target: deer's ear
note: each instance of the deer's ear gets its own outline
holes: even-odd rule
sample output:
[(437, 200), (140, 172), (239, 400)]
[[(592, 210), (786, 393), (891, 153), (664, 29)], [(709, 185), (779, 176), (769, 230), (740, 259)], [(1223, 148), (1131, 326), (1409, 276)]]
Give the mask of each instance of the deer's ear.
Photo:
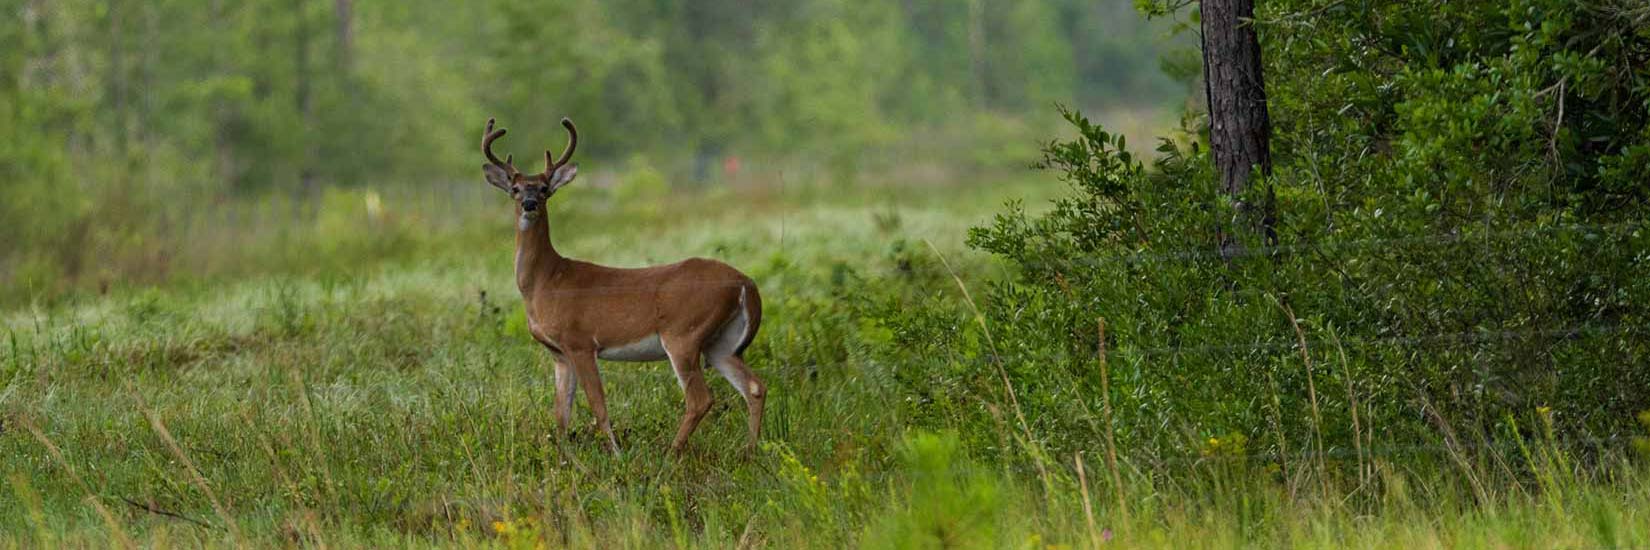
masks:
[(576, 162), (559, 167), (555, 170), (548, 179), (548, 183), (553, 191), (571, 182), (576, 176), (578, 169)]
[(492, 164), (484, 164), (482, 167), (486, 181), (490, 184), (502, 190), (509, 191), (512, 182), (510, 176), (504, 169)]

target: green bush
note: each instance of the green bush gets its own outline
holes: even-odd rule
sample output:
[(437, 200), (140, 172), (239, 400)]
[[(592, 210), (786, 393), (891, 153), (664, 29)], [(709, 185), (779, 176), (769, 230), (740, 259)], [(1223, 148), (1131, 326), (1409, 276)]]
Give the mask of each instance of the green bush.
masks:
[(1424, 2), (1383, 3), (1366, 14), (1351, 5), (1277, 1), (1258, 15), (1267, 61), (1277, 169), (1265, 182), (1276, 194), (1278, 247), (1253, 237), (1241, 255), (1223, 259), (1216, 249), (1218, 231), (1232, 218), (1231, 199), (1218, 195), (1198, 113), (1190, 113), (1184, 138), (1163, 140), (1150, 170), (1126, 148), (1126, 142), (1072, 111), (1064, 113), (1076, 136), (1047, 144), (1042, 165), (1071, 186), (1070, 194), (1035, 216), (1018, 203), (970, 235), (969, 244), (1008, 261), (1013, 275), (980, 291), (980, 317), (943, 306), (877, 318), (895, 337), (886, 353), (925, 365), (899, 374), (923, 424), (960, 427), (966, 437), (989, 448), (1021, 412), (1035, 441), (1060, 452), (1097, 447), (1103, 431), (1097, 324), (1106, 320), (1111, 396), (1119, 444), (1144, 457), (1196, 456), (1200, 440), (1241, 434), (1256, 455), (1282, 461), (1298, 452), (1349, 450), (1364, 444), (1410, 448), (1469, 440), (1474, 447), (1505, 450), (1521, 432), (1510, 420), (1549, 406), (1560, 442), (1596, 451), (1633, 430), (1633, 414), (1650, 406), (1650, 352), (1644, 340), (1650, 295), (1645, 273), (1650, 238), (1642, 224), (1650, 210), (1643, 174), (1650, 137), (1650, 32), (1629, 23), (1642, 12), (1607, 3), (1464, 3), (1436, 13)]

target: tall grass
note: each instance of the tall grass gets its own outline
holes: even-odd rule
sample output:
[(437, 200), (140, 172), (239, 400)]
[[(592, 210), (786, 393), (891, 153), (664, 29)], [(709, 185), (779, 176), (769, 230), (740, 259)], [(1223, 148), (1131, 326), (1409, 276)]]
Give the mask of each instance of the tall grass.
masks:
[(1171, 458), (1096, 447), (1075, 457), (1047, 456), (1003, 395), (953, 397), (998, 410), (1002, 448), (985, 451), (951, 433), (912, 431), (907, 417), (918, 404), (892, 380), (897, 371), (927, 364), (889, 362), (871, 351), (886, 329), (860, 322), (854, 304), (867, 292), (949, 301), (996, 269), (986, 259), (962, 251), (962, 229), (985, 218), (1005, 196), (1049, 194), (1034, 181), (991, 180), (941, 193), (802, 185), (742, 196), (759, 215), (717, 213), (723, 191), (673, 197), (672, 209), (702, 213), (683, 218), (570, 192), (551, 215), (558, 246), (573, 256), (628, 266), (699, 254), (724, 258), (754, 275), (771, 299), (750, 363), (772, 386), (765, 443), (753, 457), (742, 454), (743, 412), (732, 392), (713, 386), (718, 403), (680, 460), (663, 453), (680, 410), (680, 391), (661, 365), (610, 365), (603, 369), (623, 456), (604, 454), (588, 428), (555, 445), (547, 357), (527, 336), (510, 277), (509, 207), (497, 196), (449, 206), (469, 221), (446, 228), (413, 221), (383, 245), (358, 232), (396, 216), (424, 219), (396, 193), (380, 192), (380, 222), (367, 213), (365, 190), (331, 199), (343, 229), (288, 228), (357, 244), (314, 245), (306, 258), (338, 262), (328, 270), (295, 256), (288, 270), (265, 266), (152, 288), (115, 286), (107, 294), (14, 309), (0, 319), (0, 467), (9, 477), (0, 504), (0, 547), (76, 546), (575, 547), (1175, 548), (1186, 547), (1618, 547), (1650, 544), (1650, 477), (1624, 453), (1571, 456), (1537, 411), (1523, 421), (1540, 435), (1513, 449), (1476, 445), (1477, 435), (1461, 433), (1456, 444), (1416, 449), (1386, 448), (1368, 425), (1369, 447), (1353, 453), (1292, 440), (1288, 469), (1245, 452), (1243, 441), (1203, 441), (1200, 454)]

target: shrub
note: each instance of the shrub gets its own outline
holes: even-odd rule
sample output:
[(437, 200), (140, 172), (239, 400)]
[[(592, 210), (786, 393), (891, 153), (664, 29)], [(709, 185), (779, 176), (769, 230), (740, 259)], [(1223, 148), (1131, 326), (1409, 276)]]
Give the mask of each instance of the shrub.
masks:
[[(1196, 456), (1200, 440), (1240, 434), (1253, 452), (1278, 457), (1310, 447), (1351, 448), (1378, 433), (1384, 445), (1415, 446), (1465, 436), (1503, 450), (1496, 434), (1520, 433), (1508, 420), (1550, 406), (1557, 433), (1571, 445), (1619, 440), (1650, 401), (1644, 325), (1650, 290), (1643, 277), (1650, 239), (1640, 224), (1650, 210), (1641, 173), (1650, 127), (1642, 105), (1650, 105), (1645, 59), (1650, 52), (1650, 34), (1626, 24), (1632, 14), (1585, 3), (1470, 4), (1435, 14), (1421, 2), (1391, 3), (1364, 17), (1336, 5), (1314, 12), (1283, 1), (1262, 12), (1275, 126), (1276, 171), (1265, 182), (1277, 195), (1279, 247), (1253, 243), (1246, 254), (1224, 260), (1215, 248), (1217, 230), (1232, 216), (1229, 198), (1218, 195), (1196, 112), (1186, 117), (1185, 140), (1163, 140), (1151, 170), (1126, 149), (1126, 142), (1075, 112), (1063, 111), (1076, 136), (1047, 144), (1041, 165), (1071, 186), (1071, 193), (1038, 216), (1013, 203), (988, 226), (973, 229), (968, 243), (1008, 262), (1013, 275), (984, 289), (979, 321), (947, 307), (877, 318), (895, 337), (886, 353), (925, 365), (899, 374), (922, 423), (961, 427), (965, 437), (991, 447), (1018, 406), (1034, 438), (1054, 449), (1094, 448), (1100, 440), (1101, 381), (1096, 364), (1099, 318), (1107, 320), (1112, 399), (1120, 444), (1144, 456)], [(1365, 45), (1419, 41), (1441, 50)], [(1475, 21), (1503, 22), (1483, 29)]]

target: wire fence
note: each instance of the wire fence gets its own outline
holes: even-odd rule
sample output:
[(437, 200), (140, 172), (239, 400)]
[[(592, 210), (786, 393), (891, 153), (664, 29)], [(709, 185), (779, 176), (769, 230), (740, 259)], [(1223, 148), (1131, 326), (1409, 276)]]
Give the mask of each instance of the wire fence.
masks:
[[(1349, 335), (1345, 337), (1310, 339), (1305, 344), (1310, 348), (1329, 345), (1357, 347), (1503, 343), (1527, 339), (1567, 340), (1588, 336), (1627, 334), (1644, 331), (1646, 327), (1619, 323), (1593, 323), (1575, 327), (1533, 327), (1497, 330), (1485, 329), (1447, 333), (1399, 334), (1380, 336)], [(1536, 236), (1551, 232), (1587, 232), (1592, 234), (1620, 236), (1642, 231), (1643, 223), (1617, 223), (1613, 224), (1572, 224), (1490, 232), (1475, 236), (1445, 235), (1307, 243), (1241, 249), (1238, 253), (1244, 255), (1290, 254), (1303, 251), (1345, 250), (1417, 245), (1432, 246), (1460, 243), (1470, 240), (1503, 240)], [(654, 284), (625, 283), (581, 288), (558, 288), (545, 291), (544, 295), (552, 297), (606, 295), (630, 299), (646, 299), (657, 292), (700, 288), (711, 289), (739, 288), (750, 282), (743, 278), (669, 280)], [(1114, 350), (1121, 355), (1173, 355), (1296, 350), (1302, 344), (1288, 335), (1279, 335), (1277, 340), (1145, 347), (1123, 345)], [(1223, 258), (1226, 252), (1210, 249), (1132, 252), (1103, 256), (1088, 255), (1062, 260), (1067, 263), (1096, 265), (1111, 262), (1162, 261), (1189, 262)], [(445, 196), (423, 195), (426, 205), (419, 208), (433, 210), (459, 202), (474, 203), (478, 194), (455, 186)], [(1033, 357), (996, 357), (996, 361), (1069, 361), (1075, 358), (1056, 354)], [(233, 208), (220, 213), (224, 220), (212, 222), (233, 224), (246, 213)], [(280, 216), (284, 208), (266, 206), (256, 208), (260, 216)], [(40, 334), (46, 330), (38, 317), (32, 319), (33, 332)], [(782, 213), (779, 245), (783, 254), (785, 217)], [(1234, 291), (1273, 294), (1273, 290), (1253, 288)], [(15, 346), (17, 323), (13, 321), (12, 338)], [(1646, 251), (1643, 259), (1650, 263), (1650, 251)], [(814, 372), (818, 367), (805, 367)]]
[(1308, 253), (1327, 253), (1358, 250), (1427, 247), (1439, 248), (1454, 245), (1492, 243), (1564, 232), (1585, 233), (1595, 236), (1628, 237), (1640, 236), (1647, 224), (1641, 221), (1599, 224), (1549, 224), (1516, 229), (1494, 229), (1476, 232), (1456, 232), (1432, 235), (1417, 235), (1397, 237), (1378, 237), (1342, 240), (1305, 241), (1295, 243), (1235, 248), (1223, 250), (1216, 247), (1161, 251), (1140, 251), (1123, 248), (1112, 254), (1092, 254), (1063, 258), (1048, 262), (1098, 267), (1120, 263), (1214, 261), (1250, 257), (1269, 257)]
[[(1559, 329), (1487, 330), (1419, 335), (1400, 335), (1380, 337), (1344, 337), (1307, 339), (1307, 349), (1336, 346), (1350, 348), (1423, 346), (1441, 344), (1480, 344), (1503, 343), (1540, 339), (1549, 345), (1595, 336), (1626, 336), (1650, 333), (1650, 326), (1621, 323), (1598, 323), (1579, 327)], [(778, 365), (754, 363), (750, 366), (760, 374), (805, 375), (834, 370), (856, 370), (875, 365), (891, 368), (924, 368), (946, 365), (988, 367), (994, 364), (1013, 363), (1042, 364), (1097, 361), (1097, 355), (1059, 352), (1046, 352), (1034, 354), (985, 354), (969, 356), (955, 356), (906, 365), (896, 362), (852, 361), (823, 364), (796, 364)], [(1246, 352), (1298, 354), (1301, 347), (1300, 341), (1280, 337), (1279, 341), (1223, 344), (1199, 344), (1155, 347), (1115, 346), (1108, 352), (1111, 356), (1124, 359), (1133, 356), (1212, 354), (1236, 354)], [(672, 375), (666, 370), (636, 368), (636, 372), (657, 372), (659, 376)]]
[[(1116, 345), (1109, 353), (1114, 357), (1203, 354), (1280, 354), (1331, 346), (1352, 348), (1442, 346), (1478, 346), (1524, 342), (1551, 346), (1586, 338), (1638, 336), (1650, 331), (1650, 326), (1621, 322), (1599, 322), (1575, 326), (1529, 327), (1495, 330), (1489, 329), (1427, 334), (1352, 335), (1332, 338), (1294, 338), (1292, 334), (1277, 334), (1274, 339), (1244, 342), (1208, 342), (1169, 346)], [(1305, 243), (1246, 248), (1235, 252), (1242, 257), (1408, 247), (1441, 247), (1512, 240), (1565, 232), (1611, 238), (1634, 237), (1644, 228), (1642, 223), (1556, 225), (1470, 234), (1455, 234)], [(1297, 449), (1292, 451), (1248, 454), (1195, 453), (1135, 457), (1150, 462), (1197, 463), (1298, 461), (1426, 454), (1440, 455), (1467, 450), (1514, 451), (1521, 442), (1480, 440), (1448, 444), (1372, 445), (1361, 448)], [(902, 364), (863, 362), (779, 365), (752, 363), (759, 375), (802, 376), (832, 370), (862, 369), (873, 366), (886, 369), (929, 368), (938, 365), (960, 365), (984, 368), (1007, 363), (1096, 362), (1096, 355), (1046, 353), (1038, 354), (989, 354), (981, 356), (936, 358), (926, 363)], [(1097, 266), (1114, 262), (1190, 262), (1232, 258), (1232, 252), (1210, 249), (1171, 251), (1140, 251), (1062, 259), (1066, 263)], [(616, 285), (551, 291), (553, 295), (635, 295), (660, 290), (660, 285)], [(670, 282), (665, 288), (728, 288), (746, 284), (744, 278)], [(1629, 436), (1566, 438), (1566, 444), (1615, 448), (1635, 440)], [(419, 209), (440, 210), (444, 201), (462, 200), (471, 202), (482, 194), (456, 189), (446, 197), (431, 195)], [(233, 209), (221, 213), (224, 219), (213, 223), (260, 223), (257, 218)], [(672, 372), (664, 369), (629, 369), (627, 373), (670, 377)], [(1055, 461), (1044, 466), (1058, 468), (1062, 475), (1076, 475), (1066, 461)], [(15, 361), (20, 354), (14, 332), (9, 351)], [(278, 207), (271, 207), (256, 216), (283, 216)], [(1031, 465), (1016, 465), (1024, 475), (1039, 473)], [(783, 255), (785, 216), (781, 217), (780, 249)]]

